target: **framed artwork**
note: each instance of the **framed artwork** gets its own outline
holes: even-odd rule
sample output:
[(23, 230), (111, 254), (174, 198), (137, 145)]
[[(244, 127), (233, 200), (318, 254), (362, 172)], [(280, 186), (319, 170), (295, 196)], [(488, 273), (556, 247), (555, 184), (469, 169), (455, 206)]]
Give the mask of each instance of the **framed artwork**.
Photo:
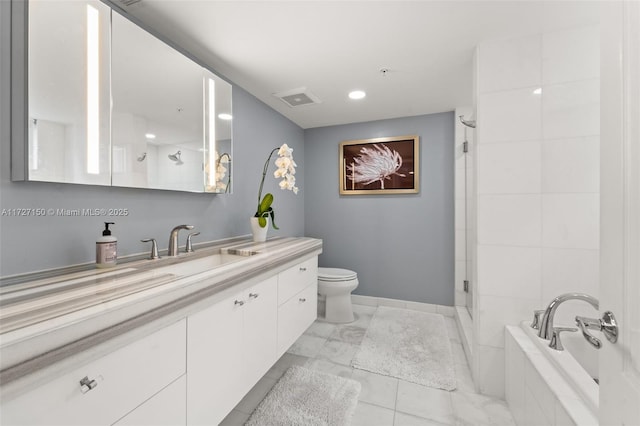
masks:
[(339, 147), (340, 195), (398, 194), (419, 193), (419, 137), (416, 135), (404, 136), (376, 138), (341, 142)]

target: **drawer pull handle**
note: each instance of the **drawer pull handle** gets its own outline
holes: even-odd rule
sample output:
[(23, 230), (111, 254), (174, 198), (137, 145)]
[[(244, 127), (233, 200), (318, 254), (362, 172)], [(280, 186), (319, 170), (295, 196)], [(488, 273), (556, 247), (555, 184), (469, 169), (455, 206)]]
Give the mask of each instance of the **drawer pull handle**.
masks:
[(243, 301), (235, 300), (234, 303), (234, 305), (238, 305), (240, 306), (244, 305), (245, 302)]
[(300, 298), (299, 301), (304, 303), (305, 301), (306, 303), (306, 298)]
[(89, 380), (88, 376), (85, 376), (84, 378), (80, 380), (80, 384), (81, 386), (80, 391), (84, 394), (97, 387), (98, 383), (95, 379), (93, 380)]
[(308, 269), (305, 267), (300, 267), (299, 270), (303, 272), (304, 272)]
[(257, 299), (259, 296), (259, 294), (255, 293), (249, 293), (249, 297), (252, 298)]

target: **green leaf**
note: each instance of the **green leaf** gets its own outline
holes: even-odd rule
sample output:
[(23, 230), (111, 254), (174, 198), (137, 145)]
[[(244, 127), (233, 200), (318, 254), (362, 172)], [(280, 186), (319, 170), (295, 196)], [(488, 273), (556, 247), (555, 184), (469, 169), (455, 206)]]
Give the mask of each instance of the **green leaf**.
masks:
[(261, 216), (265, 213), (268, 212), (272, 203), (274, 198), (272, 194), (271, 193), (267, 193), (264, 197), (260, 203), (258, 207), (258, 215)]
[(276, 226), (275, 221), (275, 213), (273, 209), (271, 207), (269, 212), (271, 217), (272, 227), (277, 230), (280, 229)]
[(258, 218), (258, 220), (259, 226), (263, 228), (267, 225), (267, 221), (265, 217), (262, 216)]

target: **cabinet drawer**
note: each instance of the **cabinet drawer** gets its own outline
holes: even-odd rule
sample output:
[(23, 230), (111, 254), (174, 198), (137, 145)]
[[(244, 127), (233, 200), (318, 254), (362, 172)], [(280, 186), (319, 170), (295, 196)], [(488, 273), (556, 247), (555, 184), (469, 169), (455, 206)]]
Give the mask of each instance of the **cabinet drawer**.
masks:
[(291, 297), (299, 292), (313, 282), (317, 282), (317, 257), (314, 257), (301, 263), (282, 272), (278, 276), (278, 304), (280, 305), (285, 302)]
[(168, 386), (121, 419), (113, 426), (175, 426), (186, 425), (186, 375), (183, 376)]
[(279, 307), (278, 312), (278, 357), (282, 355), (304, 332), (315, 320), (317, 316), (317, 282), (314, 282), (300, 292), (292, 297), (284, 304)]
[[(2, 401), (1, 413), (1, 424), (70, 425), (110, 425), (138, 406), (185, 373), (186, 355), (186, 320), (174, 324), (115, 351), (39, 387), (10, 401)], [(96, 382), (97, 386), (84, 392), (79, 382), (85, 377)]]

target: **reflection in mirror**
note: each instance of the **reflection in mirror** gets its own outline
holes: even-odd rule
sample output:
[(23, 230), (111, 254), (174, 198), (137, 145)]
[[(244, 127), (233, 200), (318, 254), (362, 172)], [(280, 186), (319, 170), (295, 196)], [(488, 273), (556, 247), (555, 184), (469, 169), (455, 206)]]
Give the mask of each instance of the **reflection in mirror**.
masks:
[[(203, 69), (199, 65), (120, 15), (114, 12), (112, 19), (112, 86), (113, 104), (112, 115), (113, 185), (120, 186), (203, 192), (203, 175), (202, 170), (204, 146), (203, 137)], [(170, 158), (180, 151), (179, 160)]]
[(205, 192), (226, 193), (231, 193), (232, 125), (232, 89), (230, 84), (214, 74), (205, 70), (205, 126), (206, 132), (205, 143)]
[(110, 9), (100, 2), (91, 0), (86, 2), (68, 1), (33, 1), (29, 2), (28, 89), (29, 96), (28, 143), (28, 180), (105, 185), (111, 185), (110, 152), (110, 131), (109, 114), (110, 102), (109, 25)]

